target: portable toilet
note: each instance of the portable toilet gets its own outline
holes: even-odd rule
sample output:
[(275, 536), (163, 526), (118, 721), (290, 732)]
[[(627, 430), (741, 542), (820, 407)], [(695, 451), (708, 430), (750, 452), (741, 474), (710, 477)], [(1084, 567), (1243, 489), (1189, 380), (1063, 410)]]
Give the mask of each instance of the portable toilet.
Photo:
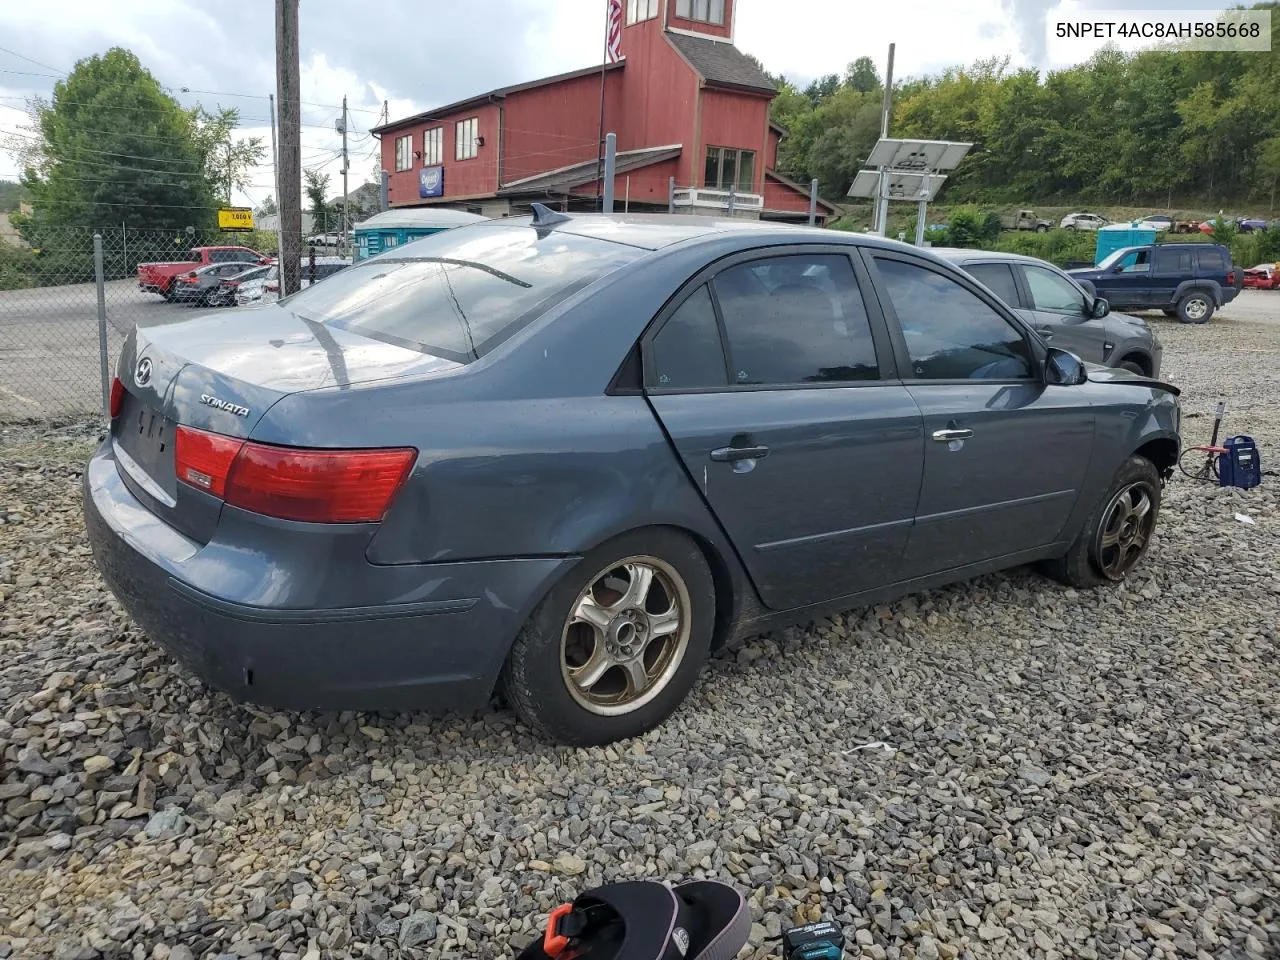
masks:
[(1095, 265), (1117, 250), (1137, 246), (1141, 246), (1154, 243), (1156, 239), (1156, 229), (1147, 227), (1140, 227), (1133, 222), (1113, 224), (1099, 228), (1097, 232), (1095, 259)]
[(358, 262), (380, 254), (386, 250), (424, 236), (487, 219), (480, 215), (452, 209), (451, 208), (399, 208), (383, 211), (356, 225), (354, 229), (356, 245), (354, 260)]

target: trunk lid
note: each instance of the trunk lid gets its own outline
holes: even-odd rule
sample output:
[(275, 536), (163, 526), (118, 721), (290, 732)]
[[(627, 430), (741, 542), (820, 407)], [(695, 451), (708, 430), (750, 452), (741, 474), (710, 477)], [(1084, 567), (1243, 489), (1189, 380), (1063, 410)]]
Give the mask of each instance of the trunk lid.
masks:
[(189, 537), (205, 543), (213, 535), (222, 501), (177, 480), (174, 455), (177, 428), (182, 425), (246, 440), (268, 409), (288, 394), (328, 388), (340, 390), (371, 381), (445, 373), (461, 366), (454, 362), (301, 319), (278, 305), (237, 310), (235, 314), (194, 319), (170, 325), (136, 328), (124, 346), (118, 369), (125, 392), (119, 414), (112, 423), (113, 442), (123, 480), (154, 514)]

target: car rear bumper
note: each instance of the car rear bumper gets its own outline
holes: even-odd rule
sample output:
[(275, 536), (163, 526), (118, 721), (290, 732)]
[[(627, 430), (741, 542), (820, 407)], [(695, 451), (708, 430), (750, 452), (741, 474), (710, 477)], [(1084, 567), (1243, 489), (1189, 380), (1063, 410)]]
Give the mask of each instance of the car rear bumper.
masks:
[(578, 558), (541, 558), (376, 567), (367, 563), (357, 578), (368, 587), (368, 603), (319, 608), (289, 606), (287, 595), (269, 607), (224, 597), (217, 584), (255, 580), (256, 571), (228, 570), (209, 560), (210, 552), (239, 557), (240, 567), (272, 562), (254, 549), (230, 550), (215, 539), (206, 545), (190, 540), (146, 510), (121, 480), (109, 438), (90, 461), (84, 477), (84, 512), (95, 561), (108, 586), (147, 635), (208, 684), (240, 700), (285, 709), (422, 710), (441, 712), (478, 709), (487, 702), (510, 644), (542, 595)]

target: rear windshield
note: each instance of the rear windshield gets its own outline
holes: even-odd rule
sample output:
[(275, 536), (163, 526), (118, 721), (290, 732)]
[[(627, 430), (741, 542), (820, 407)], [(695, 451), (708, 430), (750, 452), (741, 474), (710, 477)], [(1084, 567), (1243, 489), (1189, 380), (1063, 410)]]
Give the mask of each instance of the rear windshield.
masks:
[(613, 242), (551, 231), (541, 235), (531, 227), (506, 224), (469, 226), (428, 236), (347, 268), (328, 279), (280, 301), (280, 306), (302, 318), (462, 363), (477, 359), (558, 303), (595, 280), (642, 255), (646, 251)]

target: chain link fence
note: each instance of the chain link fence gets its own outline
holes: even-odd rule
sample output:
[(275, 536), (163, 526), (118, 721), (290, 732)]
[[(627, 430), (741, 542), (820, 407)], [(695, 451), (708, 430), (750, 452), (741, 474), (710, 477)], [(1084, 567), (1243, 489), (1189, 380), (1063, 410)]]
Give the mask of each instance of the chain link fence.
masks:
[[(138, 228), (123, 226), (112, 228), (46, 228), (26, 246), (0, 241), (0, 422), (71, 419), (102, 414), (104, 390), (111, 380), (123, 341), (135, 327), (177, 322), (218, 308), (171, 298), (172, 277), (190, 272), (196, 262), (242, 256), (247, 270), (257, 258), (228, 251), (199, 251), (204, 247), (241, 247), (275, 258), (279, 249), (275, 234)], [(97, 282), (95, 235), (101, 242), (101, 284)], [(337, 248), (316, 247), (317, 255), (338, 254)]]

